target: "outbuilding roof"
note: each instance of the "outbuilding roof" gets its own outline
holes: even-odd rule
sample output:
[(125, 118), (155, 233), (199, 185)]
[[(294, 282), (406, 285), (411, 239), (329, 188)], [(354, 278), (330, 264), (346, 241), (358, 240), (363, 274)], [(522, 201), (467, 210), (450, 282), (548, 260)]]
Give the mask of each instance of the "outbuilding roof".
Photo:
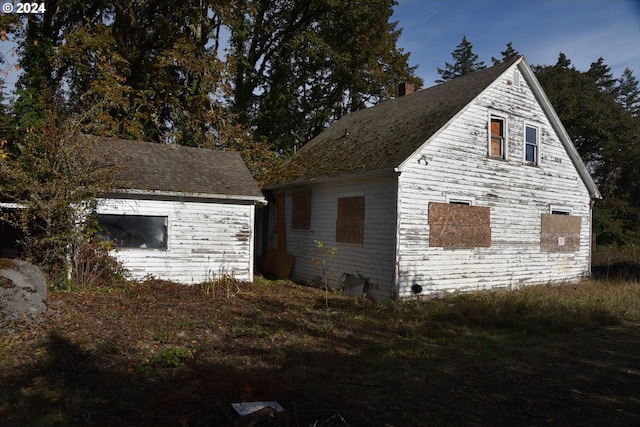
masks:
[(517, 64), (548, 116), (593, 197), (601, 197), (597, 189), (536, 78), (523, 57), (516, 57), (492, 67), (477, 71), (441, 84), (381, 103), (369, 108), (358, 110), (343, 117), (300, 149), (297, 153), (277, 168), (267, 179), (265, 187), (270, 188), (375, 171), (393, 170), (399, 166), (512, 66)]
[(127, 184), (126, 192), (134, 193), (142, 191), (148, 194), (167, 195), (182, 195), (194, 197), (209, 197), (222, 196), (228, 198), (262, 200), (263, 196), (261, 191), (238, 152), (215, 150), (175, 145), (106, 138), (99, 138), (94, 142), (99, 151), (113, 157), (118, 168), (121, 181)]

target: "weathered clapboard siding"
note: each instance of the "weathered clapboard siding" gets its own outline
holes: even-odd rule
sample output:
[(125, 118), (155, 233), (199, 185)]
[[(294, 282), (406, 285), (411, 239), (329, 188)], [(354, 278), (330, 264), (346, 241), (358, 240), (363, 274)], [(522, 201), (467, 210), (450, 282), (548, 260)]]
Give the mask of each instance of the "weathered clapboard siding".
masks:
[[(524, 78), (519, 77), (520, 85), (507, 84), (509, 72), (497, 80), (471, 105), (409, 160), (399, 179), (399, 204), (398, 287), (400, 296), (411, 296), (411, 285), (421, 285), (424, 292), (431, 293), (491, 287), (510, 287), (528, 284), (578, 280), (588, 274), (590, 243), (590, 196), (567, 153)], [(491, 207), (491, 246), (487, 248), (463, 249), (430, 248), (429, 243), (428, 202), (446, 202), (448, 198), (472, 200), (474, 205)], [(579, 252), (549, 253), (540, 251), (541, 215), (550, 213), (550, 206), (570, 210), (572, 215), (582, 217)], [(507, 117), (507, 160), (488, 159), (487, 153), (489, 116), (491, 112)], [(524, 123), (539, 126), (541, 160), (538, 166), (526, 165), (524, 159)], [(416, 161), (423, 156), (428, 160), (428, 165)]]
[(216, 278), (226, 274), (241, 280), (253, 280), (253, 243), (254, 201), (226, 203), (220, 201), (206, 202), (130, 199), (101, 199), (97, 211), (103, 214), (167, 216), (168, 220), (168, 236), (167, 249), (120, 249), (114, 252), (116, 256), (123, 264), (134, 278), (141, 279), (150, 274), (158, 278), (188, 284), (199, 283), (209, 279)]
[[(578, 280), (589, 274), (591, 235), (591, 205), (601, 196), (525, 59), (520, 57), (430, 88), (346, 115), (318, 136), (284, 164), (268, 188), (275, 193), (303, 189), (312, 190), (311, 232), (287, 229), (287, 251), (296, 257), (293, 278), (312, 282), (318, 274), (311, 261), (315, 256), (315, 239), (340, 248), (332, 268), (337, 273), (361, 274), (371, 279), (377, 289), (376, 297), (410, 297), (416, 292), (424, 294), (497, 287), (516, 287), (530, 284)], [(336, 198), (365, 194), (365, 237), (362, 245), (335, 244)], [(489, 158), (489, 128), (492, 114), (505, 120), (507, 141), (504, 159)], [(525, 159), (525, 128), (528, 124), (538, 129), (539, 151), (538, 164), (528, 164)], [(429, 215), (430, 203), (447, 203), (469, 202), (478, 208), (436, 206), (440, 216), (432, 221), (436, 234), (432, 240)], [(387, 173), (390, 179), (378, 181), (357, 181), (361, 176)], [(565, 220), (548, 216), (552, 210), (568, 211), (572, 217)], [(375, 188), (381, 196), (372, 204), (367, 194)], [(465, 236), (458, 235), (473, 227), (479, 227)], [(461, 213), (456, 221), (447, 215)], [(276, 241), (273, 229), (269, 240)], [(390, 286), (383, 281), (391, 276)]]
[[(287, 188), (285, 198), (285, 212), (287, 251), (296, 256), (292, 273), (293, 280), (309, 283), (321, 283), (321, 268), (312, 261), (319, 258), (316, 241), (323, 242), (328, 251), (335, 246), (338, 250), (329, 268), (331, 274), (328, 278), (331, 285), (335, 287), (342, 287), (347, 274), (365, 277), (368, 281), (368, 295), (376, 299), (390, 298), (393, 294), (392, 289), (394, 269), (395, 227), (396, 198), (395, 185), (395, 174), (388, 174), (384, 176), (351, 180), (347, 183), (329, 181), (312, 185)], [(336, 228), (338, 197), (364, 196), (364, 227), (363, 244), (336, 242)], [(311, 222), (309, 230), (291, 229), (292, 202), (291, 193), (302, 190), (311, 191)]]

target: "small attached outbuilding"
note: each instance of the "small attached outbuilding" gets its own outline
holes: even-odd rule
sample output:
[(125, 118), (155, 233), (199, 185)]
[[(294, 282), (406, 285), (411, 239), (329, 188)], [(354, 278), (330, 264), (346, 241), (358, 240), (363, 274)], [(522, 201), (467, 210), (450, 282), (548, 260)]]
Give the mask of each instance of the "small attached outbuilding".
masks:
[(601, 196), (561, 122), (524, 57), (519, 57), (489, 68), (346, 115), (298, 151), (272, 175), (265, 188), (270, 199), (278, 202), (270, 220), (269, 246), (285, 250), (293, 261), (291, 276), (294, 280), (310, 283), (319, 281), (317, 241), (338, 249), (329, 267), (331, 285), (339, 287), (347, 283), (364, 283), (366, 294), (376, 299), (401, 298), (460, 290), (516, 287), (533, 284), (578, 281), (590, 274), (592, 203)]
[(226, 275), (245, 281), (253, 281), (255, 205), (266, 202), (261, 191), (238, 153), (181, 146), (111, 139), (100, 139), (98, 145), (100, 151), (113, 154), (127, 188), (103, 196), (99, 199), (97, 209), (98, 218), (106, 236), (115, 241), (117, 248), (114, 253), (133, 277), (139, 279), (149, 276), (186, 284), (194, 284)]

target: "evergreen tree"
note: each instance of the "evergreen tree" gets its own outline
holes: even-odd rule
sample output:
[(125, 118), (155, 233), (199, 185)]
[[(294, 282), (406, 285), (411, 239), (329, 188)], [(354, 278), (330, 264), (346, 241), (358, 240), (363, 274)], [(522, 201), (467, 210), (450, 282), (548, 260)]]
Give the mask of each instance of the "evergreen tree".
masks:
[(590, 78), (595, 81), (602, 91), (614, 96), (616, 95), (618, 80), (613, 77), (610, 67), (605, 64), (602, 56), (597, 61), (592, 63), (589, 70), (585, 74)]
[(555, 67), (559, 68), (568, 69), (571, 67), (571, 60), (568, 59), (564, 53), (560, 52), (558, 58), (557, 63), (556, 61)]
[(31, 132), (42, 126), (47, 99), (51, 97), (51, 91), (55, 92), (56, 84), (54, 77), (52, 61), (54, 49), (56, 44), (56, 33), (52, 26), (51, 12), (48, 8), (44, 14), (27, 15), (26, 24), (22, 34), (22, 39), (18, 49), (20, 57), (19, 63), (22, 73), (17, 80), (16, 85), (17, 98), (13, 107), (13, 113), (17, 118), (17, 125), (21, 132)]
[(599, 188), (604, 198), (594, 206), (594, 229), (598, 243), (640, 244), (640, 200), (637, 196), (640, 192), (640, 129), (636, 120), (630, 116), (620, 104), (607, 93), (603, 92), (593, 77), (569, 67), (570, 61), (564, 57), (560, 62), (565, 66), (539, 67), (536, 75)]
[(461, 42), (451, 54), (455, 61), (454, 63), (445, 62), (445, 69), (437, 68), (437, 72), (441, 75), (441, 79), (436, 80), (436, 83), (442, 83), (470, 73), (482, 69), (486, 68), (484, 62), (478, 60), (478, 55), (474, 53), (472, 44), (467, 39), (464, 35)]
[(497, 65), (510, 59), (521, 56), (519, 52), (514, 49), (512, 45), (512, 42), (508, 42), (506, 46), (507, 47), (505, 51), (501, 51), (502, 59), (498, 59), (494, 57), (492, 57), (492, 59), (493, 65)]
[(640, 110), (640, 90), (638, 82), (631, 69), (627, 67), (619, 80), (618, 93), (618, 101), (625, 109), (628, 113), (634, 117), (638, 117)]

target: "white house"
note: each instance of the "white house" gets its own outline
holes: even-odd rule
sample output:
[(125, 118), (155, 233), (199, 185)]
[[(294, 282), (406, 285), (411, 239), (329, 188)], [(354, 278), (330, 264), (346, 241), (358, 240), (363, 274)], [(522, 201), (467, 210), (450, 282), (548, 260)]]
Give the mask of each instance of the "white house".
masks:
[(255, 205), (265, 201), (260, 189), (238, 153), (189, 147), (112, 139), (100, 139), (99, 150), (114, 154), (120, 163), (120, 173), (128, 188), (100, 197), (97, 209), (98, 219), (109, 238), (115, 240), (117, 247), (115, 254), (135, 279), (149, 276), (186, 284), (200, 283), (208, 279), (229, 275), (241, 280), (253, 281)]
[(366, 282), (365, 293), (376, 299), (404, 297), (453, 291), (559, 282), (577, 281), (590, 274), (592, 204), (600, 195), (561, 122), (523, 56), (489, 68), (346, 115), (302, 148), (273, 175), (265, 189), (278, 205), (270, 223), (269, 243), (293, 258), (291, 279), (310, 283), (318, 281), (320, 272), (313, 260), (318, 257), (316, 240), (338, 249), (330, 266), (332, 286), (342, 286), (346, 280)]

